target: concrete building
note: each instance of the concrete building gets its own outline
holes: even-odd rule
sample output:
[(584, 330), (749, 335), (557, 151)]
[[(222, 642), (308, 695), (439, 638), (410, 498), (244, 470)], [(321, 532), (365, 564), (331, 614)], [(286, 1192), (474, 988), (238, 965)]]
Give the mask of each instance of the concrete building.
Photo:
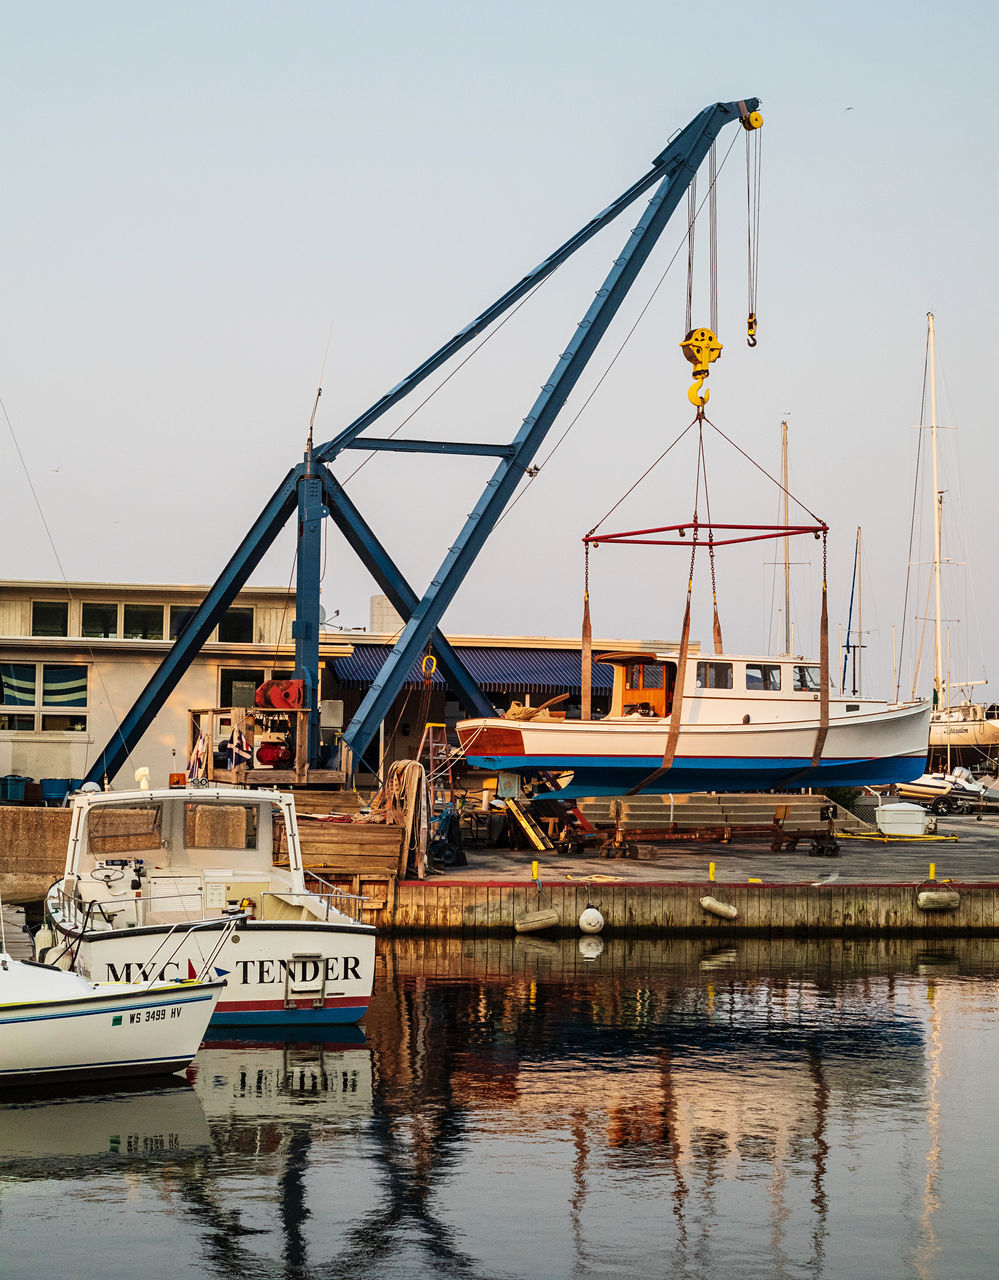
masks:
[[(41, 779), (81, 779), (110, 739), (208, 588), (190, 585), (33, 581), (0, 581), (0, 774), (25, 778), (26, 799), (38, 799)], [(190, 709), (252, 706), (254, 689), (266, 680), (290, 677), (294, 664), (294, 593), (280, 587), (259, 587), (241, 592), (113, 783), (120, 787), (134, 785), (135, 770), (148, 767), (151, 786), (166, 785), (169, 773), (186, 769)], [(579, 715), (580, 640), (555, 637), (448, 636), (451, 643), (499, 710), (516, 700), (535, 703), (568, 693), (560, 708)], [(369, 632), (324, 630), (320, 643), (320, 695), (348, 724), (401, 628), (401, 621), (382, 596), (372, 597)], [(465, 712), (431, 662), (418, 665), (387, 718), (378, 740), (356, 764), (363, 781), (370, 782), (385, 764), (415, 756), (427, 720), (452, 726)], [(593, 664), (593, 714), (603, 714), (609, 706), (611, 668)], [(654, 642), (595, 640), (595, 649), (643, 649)]]

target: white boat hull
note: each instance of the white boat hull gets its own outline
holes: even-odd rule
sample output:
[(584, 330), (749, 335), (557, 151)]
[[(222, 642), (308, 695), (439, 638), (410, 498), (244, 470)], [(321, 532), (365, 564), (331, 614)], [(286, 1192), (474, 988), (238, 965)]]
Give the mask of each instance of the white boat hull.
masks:
[(0, 975), (0, 1084), (9, 1087), (98, 1078), (115, 1078), (172, 1073), (186, 1068), (196, 1054), (222, 988), (222, 983), (172, 984), (150, 988), (117, 984), (104, 991), (72, 993), (58, 999), (10, 999), (4, 980), (5, 970)]
[[(230, 1022), (246, 1025), (262, 1024), (357, 1023), (366, 1013), (373, 985), (375, 944), (374, 931), (370, 926), (334, 923), (277, 924), (252, 920), (232, 933), (215, 963), (215, 972), (227, 982), (213, 1019), (213, 1025)], [(202, 922), (184, 938), (182, 925), (178, 925), (169, 949), (172, 958), (147, 972), (147, 957), (170, 930), (164, 926), (78, 933), (60, 914), (57, 894), (53, 894), (49, 912), (53, 927), (76, 954), (74, 968), (93, 982), (131, 981), (140, 976), (162, 980), (187, 977), (199, 970), (227, 923), (222, 919), (208, 929)]]
[[(832, 715), (818, 766), (812, 767), (818, 719), (773, 721), (768, 723), (685, 723), (681, 727), (673, 766), (654, 781), (650, 789), (661, 792), (730, 791), (885, 784), (915, 779), (924, 771), (930, 707), (925, 703)], [(566, 795), (620, 794), (640, 785), (660, 769), (669, 731), (669, 719), (629, 716), (598, 721), (514, 721), (490, 719), (462, 721), (457, 729), (470, 764), (476, 767), (529, 773), (539, 771), (574, 772)]]

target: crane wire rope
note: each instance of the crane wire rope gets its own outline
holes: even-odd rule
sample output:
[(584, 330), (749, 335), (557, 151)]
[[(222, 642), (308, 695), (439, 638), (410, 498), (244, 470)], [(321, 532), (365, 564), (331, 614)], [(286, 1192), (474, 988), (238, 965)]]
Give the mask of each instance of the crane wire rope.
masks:
[(747, 218), (747, 258), (748, 294), (747, 341), (751, 347), (756, 345), (759, 250), (759, 236), (761, 193), (762, 147), (761, 130), (746, 131)]
[[(526, 474), (527, 482), (510, 502), (496, 523), (497, 527), (509, 515), (553, 457), (596, 395), (611, 372), (650, 308), (687, 241), (687, 231), (683, 236), (649, 296), (612, 357), (577, 411), (542, 462)], [(723, 170), (737, 139), (733, 138), (718, 168), (715, 182)], [(694, 216), (699, 214), (708, 198), (708, 194), (702, 199)], [(650, 471), (667, 455), (668, 449), (650, 466)], [(694, 425), (692, 421), (674, 444)]]

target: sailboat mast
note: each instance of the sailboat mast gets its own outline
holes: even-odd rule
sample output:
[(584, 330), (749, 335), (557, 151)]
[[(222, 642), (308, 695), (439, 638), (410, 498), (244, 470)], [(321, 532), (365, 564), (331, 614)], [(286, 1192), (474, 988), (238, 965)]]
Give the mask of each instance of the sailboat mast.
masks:
[[(785, 597), (784, 620), (785, 641), (784, 646), (784, 654), (789, 656), (792, 651), (791, 634), (789, 536), (784, 537), (784, 593)], [(787, 436), (788, 426), (786, 420), (782, 420), (782, 462), (783, 508), (784, 526), (788, 527), (789, 519), (788, 494), (788, 465)]]
[(857, 655), (857, 688), (854, 693), (862, 694), (862, 652), (864, 645), (863, 639), (862, 612), (862, 550), (861, 527), (858, 525), (856, 547), (857, 569), (858, 630)]
[(934, 709), (941, 707), (943, 687), (942, 665), (943, 659), (941, 591), (941, 556), (942, 494), (939, 488), (938, 471), (937, 425), (935, 370), (934, 316), (931, 311), (928, 315), (928, 349), (930, 384), (931, 439), (932, 453), (932, 480), (934, 495), (934, 547), (933, 566), (935, 602)]

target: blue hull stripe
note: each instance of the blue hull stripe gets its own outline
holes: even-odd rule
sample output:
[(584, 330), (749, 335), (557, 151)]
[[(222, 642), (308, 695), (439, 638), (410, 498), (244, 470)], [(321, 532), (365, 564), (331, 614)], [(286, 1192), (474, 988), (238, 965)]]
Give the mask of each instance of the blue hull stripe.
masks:
[[(671, 769), (661, 776), (650, 790), (656, 793), (703, 791), (767, 790), (787, 786), (795, 787), (884, 785), (911, 781), (925, 772), (925, 754), (869, 758), (825, 758), (813, 769), (810, 758), (748, 758), (684, 757), (675, 761)], [(467, 761), (475, 767), (532, 773), (542, 769), (573, 773), (572, 781), (562, 794), (566, 796), (621, 794), (661, 768), (661, 757), (594, 756), (571, 759), (565, 757), (469, 756)]]
[(242, 1026), (273, 1026), (333, 1024), (357, 1024), (367, 1012), (367, 1004), (355, 1007), (343, 1006), (331, 1009), (287, 1009), (265, 1010), (258, 1012), (228, 1012), (224, 1009), (213, 1016), (210, 1025), (213, 1029), (221, 1025)]

